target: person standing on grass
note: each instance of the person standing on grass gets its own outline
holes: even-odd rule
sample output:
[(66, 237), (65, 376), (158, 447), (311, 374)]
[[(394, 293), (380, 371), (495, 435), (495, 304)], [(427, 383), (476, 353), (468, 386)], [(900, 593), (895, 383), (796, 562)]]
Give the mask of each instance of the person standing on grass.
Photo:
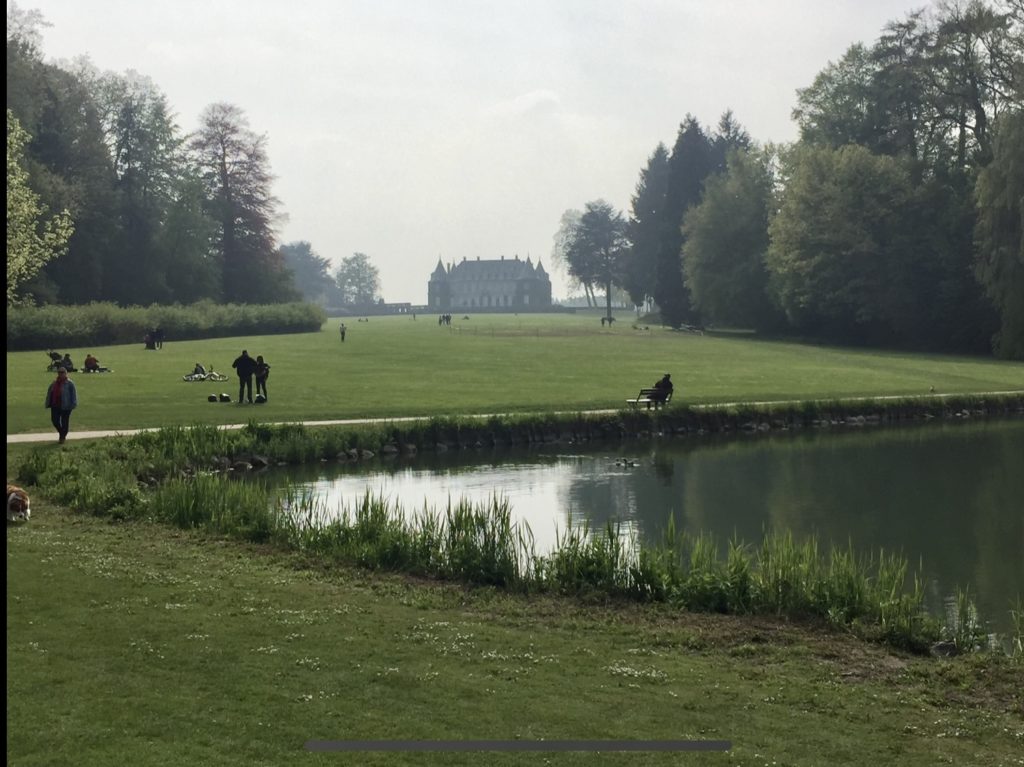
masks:
[(78, 404), (76, 387), (73, 381), (68, 378), (68, 370), (64, 367), (58, 367), (56, 380), (49, 385), (43, 407), (48, 407), (51, 412), (51, 420), (59, 436), (59, 444), (65, 443), (68, 432), (71, 412)]
[(239, 379), (239, 390), (238, 403), (240, 406), (243, 402), (243, 395), (247, 394), (247, 402), (253, 404), (253, 395), (252, 390), (253, 378), (256, 368), (256, 363), (248, 354), (247, 350), (243, 350), (240, 356), (233, 361), (232, 367), (235, 368)]
[(255, 370), (256, 391), (258, 395), (262, 394), (264, 401), (268, 401), (267, 388), (267, 380), (269, 376), (270, 368), (269, 364), (265, 362), (263, 356), (257, 356)]
[(344, 323), (341, 323), (339, 329), (341, 342), (345, 342), (346, 333), (347, 329)]

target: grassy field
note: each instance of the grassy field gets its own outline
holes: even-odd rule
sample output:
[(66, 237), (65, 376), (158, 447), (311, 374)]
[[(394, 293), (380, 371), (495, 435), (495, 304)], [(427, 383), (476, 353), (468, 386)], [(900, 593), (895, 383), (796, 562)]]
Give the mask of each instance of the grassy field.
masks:
[[(909, 656), (809, 626), (769, 619), (685, 614), (676, 610), (538, 597), (524, 598), (338, 568), (323, 572), (292, 555), (142, 524), (115, 525), (39, 503), (30, 524), (7, 528), (7, 761), (13, 765), (287, 765), (627, 765), (754, 765), (899, 764), (1021, 765), (1024, 740), (1024, 665), (992, 655), (942, 660)], [(309, 740), (555, 740), (728, 740), (729, 753), (687, 754), (307, 753), (303, 745)]]
[[(141, 522), (116, 524), (49, 504), (40, 491), (30, 524), (7, 527), (7, 760), (13, 765), (316, 764), (334, 765), (703, 764), (715, 765), (942, 764), (1024, 765), (1023, 667), (1020, 660), (987, 654), (943, 660), (912, 656), (816, 626), (777, 619), (687, 614), (677, 607), (517, 596), (318, 564), (310, 557)], [(671, 371), (680, 404), (777, 400), (1004, 391), (1024, 388), (1024, 364), (979, 359), (837, 349), (757, 340), (737, 334), (699, 336), (660, 329), (601, 328), (595, 315), (477, 316), (440, 329), (432, 317), (391, 317), (352, 322), (343, 346), (333, 319), (321, 333), (166, 344), (158, 353), (136, 346), (68, 350), (79, 363), (90, 350), (116, 371), (109, 375), (75, 375), (81, 401), (72, 429), (107, 429), (178, 424), (442, 415), (623, 407), (624, 399)], [(356, 740), (729, 740), (734, 747), (726, 754), (388, 754), (311, 754), (302, 746), (311, 739)], [(180, 379), (199, 360), (225, 372), (243, 347), (272, 363), (269, 404), (258, 408), (207, 403), (210, 392), (237, 394), (237, 383), (187, 384)], [(8, 433), (51, 430), (41, 402), (50, 375), (42, 352), (8, 353)], [(8, 477), (18, 459), (46, 446), (9, 446)]]
[[(372, 317), (367, 323), (349, 319), (346, 343), (341, 344), (334, 318), (319, 333), (166, 343), (161, 351), (145, 351), (143, 345), (66, 349), (78, 365), (92, 351), (114, 374), (74, 374), (81, 405), (72, 418), (72, 431), (147, 427), (176, 424), (308, 420), (619, 408), (640, 389), (670, 371), (677, 388), (675, 402), (685, 404), (929, 394), (1024, 390), (1024, 364), (988, 359), (825, 347), (754, 339), (743, 334), (689, 334), (657, 327), (635, 328), (623, 320), (610, 329), (600, 327), (596, 314), (571, 315), (473, 315), (468, 319), (454, 318), (452, 327), (440, 327), (433, 316)], [(7, 353), (7, 433), (46, 432), (52, 430), (41, 400), (50, 379), (43, 352)], [(182, 382), (198, 360), (230, 375), (230, 363), (245, 347), (253, 357), (261, 353), (272, 366), (268, 405), (256, 407), (208, 403), (208, 394), (226, 392), (237, 398), (237, 378), (218, 384)]]

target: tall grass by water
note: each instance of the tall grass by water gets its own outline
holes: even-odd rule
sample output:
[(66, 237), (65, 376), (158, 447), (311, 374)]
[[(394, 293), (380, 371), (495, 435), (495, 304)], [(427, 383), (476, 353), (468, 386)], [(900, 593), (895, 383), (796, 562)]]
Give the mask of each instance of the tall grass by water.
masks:
[[(507, 502), (497, 498), (479, 507), (457, 500), (442, 511), (426, 508), (409, 515), (386, 499), (367, 495), (354, 507), (336, 515), (307, 493), (278, 499), (259, 483), (240, 483), (207, 471), (216, 460), (263, 451), (273, 461), (303, 462), (396, 439), (454, 439), (471, 442), (484, 432), (517, 427), (492, 419), (486, 423), (450, 420), (421, 422), (400, 435), (394, 426), (377, 425), (356, 429), (250, 424), (241, 430), (225, 431), (209, 426), (187, 429), (175, 427), (68, 449), (29, 450), (16, 472), (24, 483), (43, 486), (51, 499), (86, 513), (117, 518), (151, 518), (182, 527), (296, 548), (325, 560), (522, 591), (586, 593), (599, 597), (673, 604), (685, 610), (814, 617), (896, 645), (920, 649), (941, 633), (939, 623), (925, 614), (921, 576), (909, 572), (907, 561), (888, 551), (866, 556), (847, 546), (821, 551), (815, 538), (797, 541), (785, 532), (770, 533), (759, 548), (734, 539), (725, 545), (704, 535), (690, 536), (677, 531), (671, 518), (660, 545), (641, 546), (617, 524), (596, 530), (568, 525), (553, 551), (538, 557), (529, 528), (513, 524)], [(964, 651), (983, 645), (971, 598), (965, 593), (959, 619), (948, 619), (945, 636)], [(1018, 613), (1010, 649), (1020, 653), (1022, 619)], [(526, 432), (534, 421), (521, 416)]]
[[(920, 575), (909, 573), (906, 560), (893, 553), (857, 554), (848, 546), (821, 551), (815, 538), (797, 541), (788, 533), (769, 533), (759, 547), (733, 540), (723, 547), (713, 537), (676, 531), (671, 522), (660, 545), (642, 545), (614, 523), (596, 531), (583, 526), (566, 528), (552, 551), (538, 556), (528, 527), (513, 522), (508, 501), (496, 496), (487, 503), (450, 502), (442, 512), (428, 508), (409, 514), (389, 499), (368, 493), (352, 505), (333, 510), (311, 493), (289, 489), (275, 500), (263, 486), (212, 476), (168, 483), (153, 496), (153, 516), (176, 525), (277, 544), (325, 560), (480, 585), (492, 585), (520, 592), (578, 594), (601, 598), (666, 603), (686, 610), (739, 614), (766, 614), (795, 618), (813, 618), (898, 647), (921, 651), (943, 635), (940, 622), (926, 613)], [(958, 634), (965, 650), (976, 646)]]

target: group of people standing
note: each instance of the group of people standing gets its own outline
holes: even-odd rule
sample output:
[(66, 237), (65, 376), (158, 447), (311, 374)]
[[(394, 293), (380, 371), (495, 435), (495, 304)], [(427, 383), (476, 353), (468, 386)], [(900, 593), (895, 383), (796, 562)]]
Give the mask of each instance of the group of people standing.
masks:
[(255, 360), (248, 354), (247, 350), (243, 350), (240, 356), (233, 361), (232, 366), (236, 371), (239, 379), (239, 387), (238, 404), (242, 404), (244, 400), (251, 404), (253, 403), (253, 380), (255, 377), (257, 401), (268, 402), (267, 385), (270, 369), (270, 365), (264, 360), (263, 356), (257, 356)]
[(165, 333), (162, 327), (157, 327), (146, 333), (144, 337), (145, 349), (150, 350), (157, 350), (162, 349)]

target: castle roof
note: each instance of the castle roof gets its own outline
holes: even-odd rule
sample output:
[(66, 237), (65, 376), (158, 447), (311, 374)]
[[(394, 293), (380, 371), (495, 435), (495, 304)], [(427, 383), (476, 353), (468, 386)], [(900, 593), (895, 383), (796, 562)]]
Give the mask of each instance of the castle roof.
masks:
[(494, 281), (536, 279), (546, 279), (547, 275), (542, 268), (536, 270), (529, 259), (522, 261), (517, 256), (513, 258), (464, 260), (453, 266), (445, 274), (443, 265), (439, 262), (438, 267), (434, 271), (431, 279), (447, 279), (455, 281)]

